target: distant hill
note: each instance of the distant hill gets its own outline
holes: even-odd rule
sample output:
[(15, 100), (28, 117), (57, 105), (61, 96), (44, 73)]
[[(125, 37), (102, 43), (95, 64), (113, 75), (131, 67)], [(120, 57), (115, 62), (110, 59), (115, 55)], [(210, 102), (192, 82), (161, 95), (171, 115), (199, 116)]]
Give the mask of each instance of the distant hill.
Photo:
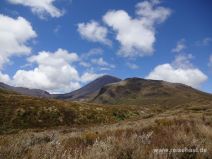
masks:
[(38, 89), (32, 89), (21, 87), (14, 87), (1, 82), (0, 83), (0, 88), (5, 90), (12, 91), (19, 93), (23, 95), (33, 96), (38, 97), (51, 97), (51, 95), (46, 91)]
[(127, 104), (131, 105), (152, 106), (157, 106), (157, 105), (165, 107), (169, 107), (181, 105), (192, 104), (201, 104), (203, 105), (212, 102), (212, 95), (205, 93), (183, 84), (175, 83), (171, 83), (163, 81), (155, 80), (149, 80), (138, 78), (128, 78), (128, 79), (112, 84), (108, 84), (101, 89), (96, 97), (90, 101), (105, 104)]
[(81, 88), (70, 93), (65, 94), (61, 94), (55, 95), (53, 97), (58, 99), (75, 100), (84, 101), (90, 99), (91, 99), (95, 96), (96, 96), (98, 92), (104, 85), (113, 83), (121, 81), (119, 78), (108, 75), (103, 75), (105, 76), (100, 77)]

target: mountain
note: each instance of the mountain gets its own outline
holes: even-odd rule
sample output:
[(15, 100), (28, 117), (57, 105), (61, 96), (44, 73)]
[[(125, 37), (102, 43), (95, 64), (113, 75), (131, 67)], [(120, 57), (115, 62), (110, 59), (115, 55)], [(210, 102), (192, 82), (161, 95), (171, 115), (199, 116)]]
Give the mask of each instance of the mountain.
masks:
[(181, 105), (191, 104), (195, 105), (196, 104), (205, 104), (212, 103), (212, 95), (205, 93), (183, 84), (175, 83), (171, 83), (163, 81), (155, 80), (149, 80), (138, 78), (129, 78), (122, 81), (112, 84), (105, 85), (99, 92), (95, 98), (91, 102), (106, 104), (128, 104), (132, 105), (153, 106), (157, 106), (157, 105), (165, 107), (169, 107)]
[(54, 98), (61, 99), (73, 100), (77, 100), (84, 101), (92, 98), (97, 95), (98, 92), (104, 85), (113, 83), (122, 81), (119, 78), (108, 75), (103, 75), (105, 76), (100, 77), (81, 88), (70, 93), (64, 94), (62, 94), (54, 95)]
[(72, 92), (64, 94), (51, 94), (46, 91), (39, 89), (32, 89), (21, 87), (16, 87), (8, 85), (4, 83), (0, 82), (0, 88), (6, 90), (15, 92), (23, 95), (39, 97), (52, 98), (68, 100), (86, 100), (90, 99), (95, 96), (96, 96), (98, 92), (104, 85), (112, 83), (121, 81), (121, 79), (109, 75), (105, 75), (93, 81), (81, 88)]
[(0, 88), (5, 90), (17, 92), (18, 93), (24, 95), (39, 97), (51, 97), (51, 95), (46, 91), (38, 89), (32, 89), (21, 87), (15, 87), (5, 84), (1, 82), (0, 83)]
[(11, 91), (24, 95), (38, 97), (52, 98), (65, 100), (82, 101), (86, 101), (103, 104), (139, 105), (144, 106), (157, 106), (170, 107), (189, 104), (190, 105), (198, 105), (212, 103), (212, 95), (200, 91), (191, 87), (187, 86), (183, 84), (176, 83), (172, 83), (158, 80), (148, 80), (140, 78), (128, 78), (124, 80), (108, 75), (103, 75), (105, 76), (100, 77), (81, 88), (70, 93), (64, 94), (50, 94), (44, 90), (36, 89), (32, 89), (21, 87), (14, 87), (0, 82), (0, 89)]

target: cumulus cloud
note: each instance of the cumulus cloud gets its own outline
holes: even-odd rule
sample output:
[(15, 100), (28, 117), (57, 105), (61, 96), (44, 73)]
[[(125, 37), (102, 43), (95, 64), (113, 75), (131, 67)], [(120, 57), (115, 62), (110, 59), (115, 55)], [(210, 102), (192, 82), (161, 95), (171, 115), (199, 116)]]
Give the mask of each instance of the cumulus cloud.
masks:
[(176, 47), (172, 49), (172, 52), (178, 53), (182, 51), (186, 48), (185, 41), (184, 39), (180, 39), (182, 40), (178, 41)]
[(62, 11), (55, 7), (53, 3), (56, 1), (54, 0), (9, 0), (7, 1), (11, 3), (11, 4), (20, 5), (27, 6), (25, 7), (30, 7), (32, 12), (36, 14), (41, 18), (43, 18), (48, 14), (52, 17), (59, 17), (63, 15), (63, 11)]
[(199, 69), (193, 66), (191, 62), (190, 61), (192, 57), (191, 55), (178, 55), (172, 63), (170, 63), (162, 64), (157, 66), (150, 72), (148, 76), (145, 77), (148, 79), (163, 80), (165, 81), (177, 83), (182, 83), (191, 86), (195, 88), (199, 88), (203, 82), (204, 83), (207, 79), (207, 76)]
[(8, 16), (7, 16), (0, 14), (0, 61), (0, 70), (3, 66), (3, 64), (8, 63), (10, 57), (16, 55), (16, 56), (27, 55), (31, 52), (31, 49), (28, 45), (27, 47), (27, 42), (37, 36), (36, 32), (34, 31), (31, 25), (27, 20), (22, 17), (19, 17), (15, 19)]
[(84, 23), (79, 23), (78, 26), (78, 32), (80, 33), (81, 37), (89, 41), (94, 42), (99, 42), (107, 45), (111, 45), (111, 41), (107, 38), (108, 31), (106, 27), (101, 26), (98, 22), (94, 21), (90, 21), (92, 22)]
[(174, 61), (172, 63), (173, 66), (176, 67), (184, 69), (191, 68), (193, 68), (194, 67), (192, 63), (191, 62), (192, 58), (193, 60), (193, 55), (191, 54), (180, 54), (176, 56)]
[(79, 60), (78, 57), (79, 56), (75, 53), (70, 53), (66, 50), (59, 48), (61, 49), (59, 49), (55, 52), (53, 53), (46, 51), (39, 52), (38, 55), (35, 55), (28, 58), (28, 61), (31, 62), (35, 62), (39, 64), (40, 65), (46, 65), (57, 66), (61, 66), (67, 63), (71, 63), (75, 62)]
[(0, 81), (7, 83), (11, 85), (32, 88), (40, 89), (48, 91), (51, 93), (62, 93), (69, 92), (75, 90), (79, 88), (84, 84), (102, 75), (103, 74), (99, 74), (92, 72), (88, 71), (80, 75), (74, 63), (81, 61), (79, 57), (76, 53), (73, 53), (63, 49), (59, 49), (55, 52), (43, 51), (40, 52), (36, 55), (31, 56), (27, 59), (28, 63), (36, 66), (32, 69), (27, 70), (23, 69), (18, 70), (11, 79), (7, 74), (0, 73)]
[(156, 40), (155, 34), (156, 34), (155, 28), (157, 23), (158, 24), (164, 22), (170, 14), (171, 13), (170, 9), (163, 7), (159, 6), (159, 1), (143, 1), (145, 2), (138, 3), (136, 6), (136, 17), (132, 18), (126, 11), (122, 10), (113, 10), (109, 11), (104, 15), (103, 20), (104, 22), (116, 32), (116, 39), (121, 45), (121, 47), (119, 51), (119, 54), (125, 57), (143, 56), (147, 55), (151, 55), (154, 51), (154, 44)]
[(3, 74), (0, 70), (0, 82), (9, 83), (11, 82), (11, 80), (9, 76), (10, 75), (4, 74)]
[(80, 82), (79, 84), (80, 78), (78, 72), (72, 64), (78, 60), (78, 55), (75, 53), (69, 53), (67, 50), (59, 49), (55, 52), (50, 52), (44, 51), (40, 52), (36, 55), (29, 57), (28, 60), (30, 63), (34, 63), (37, 64), (37, 68), (36, 66), (33, 70), (18, 70), (14, 76), (13, 75), (13, 79), (14, 85), (18, 86), (22, 86), (30, 88), (37, 88), (47, 90), (51, 92), (65, 92), (70, 91), (76, 89), (80, 87)]

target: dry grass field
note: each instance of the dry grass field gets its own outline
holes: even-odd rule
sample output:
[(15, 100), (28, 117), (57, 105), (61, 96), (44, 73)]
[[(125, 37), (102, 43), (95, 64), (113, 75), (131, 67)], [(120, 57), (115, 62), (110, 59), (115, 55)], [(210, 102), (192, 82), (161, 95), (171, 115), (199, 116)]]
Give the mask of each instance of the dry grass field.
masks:
[(168, 108), (160, 107), (156, 106), (146, 107), (131, 105), (126, 106), (122, 105), (105, 105), (89, 103), (73, 102), (68, 102), (50, 99), (36, 98), (19, 95), (15, 93), (1, 90), (0, 95), (0, 101), (1, 114), (0, 119), (1, 123), (0, 146), (0, 159), (210, 159), (212, 155), (212, 104), (209, 100), (201, 105), (193, 102)]
[[(46, 130), (34, 129), (22, 130), (17, 133), (1, 135), (0, 138), (0, 158), (10, 159), (13, 158), (18, 158), (22, 159), (26, 158), (39, 159), (85, 159), (161, 159), (210, 159), (212, 155), (212, 128), (211, 107), (210, 109), (210, 114), (204, 114), (204, 112), (197, 110), (193, 111), (189, 110), (183, 114), (172, 111), (168, 111), (154, 117), (144, 117), (140, 119), (121, 121), (117, 123), (100, 125), (85, 127), (78, 127), (74, 128), (66, 127), (60, 127), (53, 129), (44, 129)], [(174, 152), (179, 149), (187, 149), (187, 151), (205, 151), (203, 152)], [(164, 150), (168, 149), (169, 152), (160, 152)]]

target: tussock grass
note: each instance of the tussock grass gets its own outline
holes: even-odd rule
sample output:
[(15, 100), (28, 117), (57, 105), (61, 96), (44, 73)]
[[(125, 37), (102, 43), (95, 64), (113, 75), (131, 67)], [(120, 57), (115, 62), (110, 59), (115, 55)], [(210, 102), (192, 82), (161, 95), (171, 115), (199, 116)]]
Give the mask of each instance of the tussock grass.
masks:
[(113, 123), (122, 120), (133, 118), (139, 116), (139, 110), (132, 107), (126, 106), (122, 107), (112, 106), (109, 107), (98, 104), (87, 103), (73, 102), (68, 102), (56, 100), (31, 97), (15, 94), (16, 93), (0, 90), (0, 133), (12, 132), (18, 129), (39, 128), (52, 128), (60, 126), (69, 126), (73, 127), (77, 125), (83, 125), (102, 124)]
[[(153, 107), (119, 106), (113, 106), (88, 103), (67, 102), (49, 99), (36, 98), (28, 97), (5, 91), (0, 91), (0, 159), (66, 159), (210, 159), (212, 155), (212, 103), (208, 103), (208, 101), (201, 106), (198, 104), (193, 104), (177, 105), (171, 108), (167, 109), (153, 105)], [(184, 152), (178, 153), (174, 152), (166, 153), (159, 153), (154, 150), (161, 149), (184, 149), (182, 148), (193, 149), (198, 149), (203, 148), (208, 151), (204, 153), (196, 153)]]
[[(192, 119), (188, 116), (184, 116), (178, 117), (180, 116), (170, 117), (151, 118), (133, 121), (125, 121), (115, 124), (99, 126), (89, 127), (82, 129), (69, 129), (65, 128), (58, 130), (48, 130), (41, 132), (27, 131), (29, 132), (19, 132), (18, 134), (4, 135), (0, 137), (0, 153), (2, 158), (31, 158), (35, 159), (40, 158), (44, 159), (51, 158), (62, 159), (60, 158), (69, 159), (95, 159), (158, 159), (209, 159), (212, 155), (212, 127), (206, 124), (202, 119), (197, 116)], [(164, 149), (162, 148), (173, 149), (181, 149), (185, 148), (196, 149), (203, 148), (208, 150), (204, 153), (155, 153), (153, 149)]]

